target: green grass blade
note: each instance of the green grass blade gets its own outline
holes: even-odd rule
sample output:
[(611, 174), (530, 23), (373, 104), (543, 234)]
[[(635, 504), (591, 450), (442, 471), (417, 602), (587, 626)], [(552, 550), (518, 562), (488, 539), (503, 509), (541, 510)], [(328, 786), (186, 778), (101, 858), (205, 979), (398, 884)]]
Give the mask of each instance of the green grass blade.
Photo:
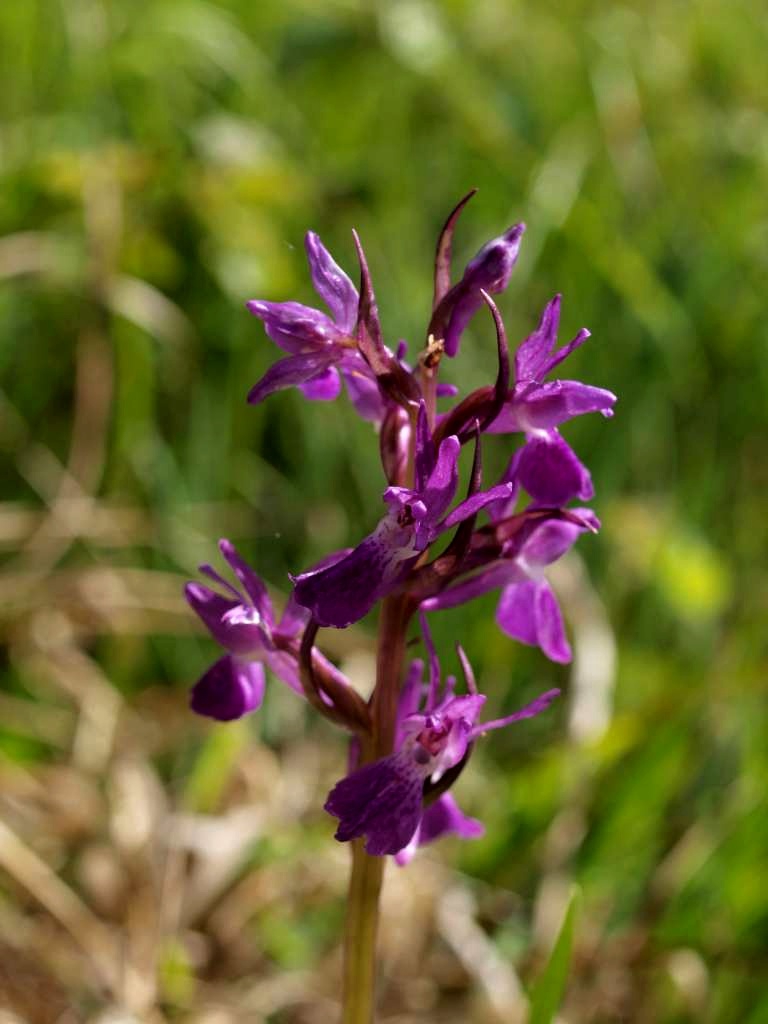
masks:
[(546, 967), (533, 988), (529, 1024), (551, 1024), (561, 1003), (569, 972), (575, 924), (580, 898), (580, 890), (574, 886), (561, 928)]

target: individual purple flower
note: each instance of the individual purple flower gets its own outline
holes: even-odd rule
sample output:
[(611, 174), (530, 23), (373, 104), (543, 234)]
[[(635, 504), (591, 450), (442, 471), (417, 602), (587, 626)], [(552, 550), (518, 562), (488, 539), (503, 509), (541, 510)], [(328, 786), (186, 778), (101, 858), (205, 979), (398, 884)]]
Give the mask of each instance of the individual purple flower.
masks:
[(296, 657), (287, 650), (279, 649), (275, 641), (279, 638), (286, 643), (301, 633), (308, 619), (308, 612), (290, 601), (279, 624), (275, 624), (273, 608), (264, 584), (239, 555), (228, 540), (220, 540), (220, 551), (232, 569), (243, 590), (234, 587), (210, 565), (202, 565), (199, 570), (222, 588), (223, 593), (197, 582), (189, 582), (184, 590), (187, 600), (217, 642), (229, 652), (209, 669), (192, 689), (191, 706), (197, 713), (223, 721), (238, 718), (262, 705), (265, 686), (264, 666), (296, 692), (303, 696)]
[(486, 430), (490, 433), (524, 432), (531, 435), (554, 428), (576, 416), (596, 411), (607, 417), (611, 416), (616, 397), (610, 391), (570, 380), (544, 381), (545, 377), (590, 337), (590, 331), (583, 329), (567, 344), (555, 351), (560, 316), (561, 296), (557, 295), (545, 306), (538, 328), (522, 342), (515, 355), (515, 384), (501, 412)]
[(278, 303), (252, 299), (247, 304), (248, 309), (263, 321), (267, 335), (290, 355), (273, 365), (249, 393), (248, 401), (255, 405), (274, 392), (293, 386), (299, 386), (308, 399), (331, 400), (338, 396), (343, 377), (355, 408), (363, 418), (380, 423), (384, 406), (375, 376), (358, 350), (354, 335), (358, 312), (358, 293), (350, 279), (336, 263), (314, 232), (307, 232), (305, 246), (314, 287), (330, 311), (331, 315), (293, 301)]
[(521, 223), (513, 226), (502, 235), (486, 243), (468, 264), (460, 281), (449, 290), (435, 311), (430, 327), (430, 333), (437, 337), (442, 333), (446, 356), (453, 357), (457, 355), (462, 333), (474, 315), (483, 305), (482, 290), (492, 295), (503, 291), (508, 285), (518, 254), (525, 225)]
[(445, 515), (455, 495), (458, 479), (458, 459), (461, 445), (457, 437), (452, 435), (443, 439), (435, 456), (423, 403), (418, 418), (415, 461), (415, 488), (389, 486), (382, 496), (389, 509), (374, 531), (345, 557), (324, 568), (303, 573), (294, 578), (294, 600), (309, 610), (317, 624), (343, 628), (363, 617), (377, 601), (395, 588), (407, 574), (420, 554), (446, 529), (474, 514), (485, 503), (497, 500), (509, 491), (507, 484), (475, 497), (449, 516)]
[(527, 441), (515, 455), (513, 462), (515, 478), (538, 504), (560, 506), (572, 500), (590, 500), (594, 492), (590, 473), (559, 433), (557, 426), (577, 415), (597, 411), (608, 417), (613, 415), (612, 407), (617, 398), (609, 391), (569, 380), (544, 381), (547, 375), (591, 335), (584, 328), (566, 345), (555, 351), (560, 314), (561, 297), (557, 295), (546, 306), (537, 329), (522, 342), (515, 355), (515, 383), (499, 414), (487, 428), (488, 433), (525, 432)]
[[(463, 813), (451, 792), (443, 792), (434, 802), (424, 806), (419, 823), (408, 844), (397, 853), (394, 859), (399, 866), (404, 866), (412, 860), (419, 847), (429, 844), (446, 835), (452, 834), (464, 839), (481, 838), (485, 830), (481, 822)], [(401, 693), (397, 714), (395, 748), (400, 749), (407, 735), (407, 723), (411, 715), (417, 713), (424, 700), (428, 705), (437, 701), (440, 684), (440, 666), (425, 615), (421, 613), (420, 617), (424, 641), (429, 655), (429, 682), (427, 686), (423, 683), (423, 663), (419, 658), (413, 661)], [(446, 680), (443, 698), (454, 692), (456, 679), (450, 675)], [(467, 661), (463, 659), (470, 689), (475, 687), (473, 672)]]
[(335, 836), (340, 842), (366, 836), (365, 850), (372, 855), (400, 854), (400, 863), (408, 862), (416, 847), (451, 831), (467, 839), (481, 834), (482, 824), (464, 815), (445, 793), (425, 809), (423, 800), (425, 784), (436, 784), (465, 758), (472, 743), (484, 733), (536, 715), (545, 709), (558, 694), (558, 690), (548, 691), (515, 713), (494, 721), (479, 723), (479, 716), (486, 698), (478, 693), (471, 668), (459, 647), (469, 693), (463, 696), (454, 696), (454, 681), (449, 678), (441, 693), (432, 649), (430, 680), (424, 710), (409, 710), (420, 706), (422, 686), (413, 684), (417, 672), (420, 681), (421, 669), (412, 667), (401, 698), (395, 749), (393, 754), (356, 770), (338, 782), (329, 794), (324, 808), (340, 821)]
[(541, 518), (504, 557), (486, 566), (469, 578), (461, 581), (424, 601), (421, 606), (424, 612), (457, 606), (498, 587), (503, 587), (495, 618), (503, 632), (525, 644), (539, 646), (549, 659), (565, 664), (571, 660), (571, 649), (566, 637), (562, 616), (556, 597), (544, 574), (544, 569), (564, 555), (584, 531), (597, 531), (600, 523), (589, 509), (574, 509), (568, 518)]

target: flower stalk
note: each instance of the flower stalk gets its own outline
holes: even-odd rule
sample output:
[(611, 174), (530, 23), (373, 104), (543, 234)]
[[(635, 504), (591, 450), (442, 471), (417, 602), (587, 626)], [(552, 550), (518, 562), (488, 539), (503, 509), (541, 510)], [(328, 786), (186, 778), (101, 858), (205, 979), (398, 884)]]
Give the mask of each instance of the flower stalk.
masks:
[(374, 1018), (376, 967), (376, 945), (379, 915), (379, 902), (386, 858), (371, 856), (365, 852), (363, 839), (357, 839), (350, 844), (352, 865), (349, 885), (344, 945), (343, 996), (342, 1024), (371, 1024)]
[[(344, 953), (344, 984), (342, 1024), (369, 1024), (373, 1019), (375, 984), (376, 941), (379, 915), (379, 901), (386, 858), (368, 855), (360, 838), (351, 843), (352, 863), (348, 897)], [(382, 602), (378, 643), (376, 684), (372, 699), (373, 734), (370, 742), (362, 745), (360, 767), (391, 754), (394, 744), (409, 612), (403, 596), (387, 598)]]

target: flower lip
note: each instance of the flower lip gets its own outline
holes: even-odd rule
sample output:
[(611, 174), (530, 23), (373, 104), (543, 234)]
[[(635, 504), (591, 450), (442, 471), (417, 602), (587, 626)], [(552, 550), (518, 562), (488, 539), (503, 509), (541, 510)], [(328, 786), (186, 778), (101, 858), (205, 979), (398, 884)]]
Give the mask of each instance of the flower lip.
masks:
[(193, 688), (190, 695), (190, 707), (198, 714), (221, 721), (231, 721), (259, 708), (263, 700), (265, 688), (264, 668), (260, 662), (245, 661), (226, 654), (213, 664)]

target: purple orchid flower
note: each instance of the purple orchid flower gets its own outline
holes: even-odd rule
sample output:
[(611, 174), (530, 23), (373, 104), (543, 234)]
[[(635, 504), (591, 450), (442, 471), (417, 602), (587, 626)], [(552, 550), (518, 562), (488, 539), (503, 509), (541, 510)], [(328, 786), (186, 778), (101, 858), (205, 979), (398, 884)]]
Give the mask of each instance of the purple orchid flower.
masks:
[(525, 432), (528, 441), (517, 454), (516, 469), (518, 480), (536, 502), (548, 505), (561, 505), (572, 499), (588, 500), (594, 495), (590, 474), (558, 432), (557, 426), (576, 416), (596, 411), (607, 417), (612, 416), (616, 396), (609, 391), (571, 380), (544, 381), (545, 377), (590, 337), (590, 331), (583, 329), (566, 345), (555, 352), (560, 315), (561, 297), (557, 294), (545, 307), (538, 327), (520, 345), (515, 356), (515, 384), (500, 413), (487, 428), (488, 433)]
[(309, 618), (307, 611), (290, 601), (279, 624), (275, 624), (274, 613), (265, 585), (241, 557), (229, 541), (222, 539), (219, 544), (220, 550), (243, 589), (237, 589), (208, 564), (200, 566), (200, 571), (220, 586), (223, 594), (197, 582), (187, 583), (185, 590), (187, 601), (206, 626), (213, 637), (228, 653), (221, 658), (204, 674), (191, 691), (191, 707), (197, 713), (223, 721), (235, 719), (259, 708), (263, 700), (265, 688), (264, 666), (299, 695), (303, 696), (296, 657), (285, 650), (278, 649), (275, 642), (278, 637), (286, 642), (300, 634)]
[(308, 399), (331, 400), (338, 396), (343, 378), (354, 406), (362, 418), (380, 423), (384, 412), (384, 405), (375, 376), (358, 349), (354, 336), (358, 313), (358, 293), (348, 276), (335, 262), (316, 234), (309, 231), (305, 237), (305, 246), (314, 288), (330, 310), (331, 315), (293, 301), (278, 303), (251, 299), (246, 307), (263, 321), (267, 335), (290, 355), (274, 364), (251, 390), (247, 401), (256, 405), (274, 392), (297, 385)]
[(400, 699), (395, 753), (355, 771), (337, 783), (328, 796), (324, 809), (341, 821), (334, 837), (342, 842), (365, 836), (367, 853), (374, 855), (399, 855), (399, 863), (408, 863), (417, 847), (452, 832), (466, 839), (482, 834), (482, 823), (464, 815), (448, 793), (443, 794), (431, 805), (424, 807), (425, 784), (435, 785), (467, 756), (470, 747), (478, 737), (489, 731), (540, 714), (560, 692), (552, 689), (515, 713), (483, 724), (478, 721), (486, 697), (478, 692), (471, 668), (462, 650), (458, 648), (469, 693), (463, 696), (454, 696), (455, 679), (449, 677), (440, 693), (439, 670), (431, 641), (425, 631), (425, 638), (430, 649), (430, 680), (424, 708), (418, 711), (423, 692), (420, 661), (413, 663)]
[(539, 647), (551, 661), (568, 663), (573, 655), (566, 636), (561, 612), (553, 590), (544, 575), (544, 569), (564, 555), (584, 531), (596, 532), (600, 524), (590, 509), (573, 509), (568, 519), (543, 519), (536, 523), (519, 544), (502, 559), (490, 564), (471, 577), (447, 588), (439, 594), (424, 601), (421, 606), (424, 611), (454, 607), (500, 586), (503, 588), (496, 614), (497, 623), (507, 635), (526, 644)]
[(458, 481), (458, 460), (461, 444), (453, 434), (442, 441), (435, 457), (423, 403), (418, 414), (415, 462), (415, 488), (389, 486), (382, 496), (389, 509), (374, 531), (346, 556), (319, 570), (312, 570), (294, 577), (294, 600), (309, 610), (317, 624), (343, 628), (363, 617), (377, 601), (397, 587), (421, 554), (444, 530), (473, 515), (485, 504), (498, 500), (509, 493), (511, 485), (503, 484), (465, 502), (446, 517), (446, 512), (454, 497)]
[[(486, 830), (480, 821), (467, 815), (461, 810), (452, 794), (448, 791), (439, 795), (434, 802), (423, 807), (420, 821), (408, 844), (395, 854), (394, 859), (399, 866), (404, 866), (411, 861), (420, 847), (429, 844), (446, 835), (452, 834), (464, 839), (480, 838)], [(422, 611), (420, 618), (423, 638), (429, 657), (429, 682), (426, 687), (423, 681), (423, 661), (416, 658), (412, 663), (399, 699), (396, 726), (395, 750), (399, 750), (407, 737), (406, 723), (411, 715), (418, 713), (420, 706), (425, 699), (427, 704), (436, 700), (440, 684), (440, 668), (437, 654), (427, 622), (426, 616)], [(444, 696), (452, 694), (455, 688), (455, 677), (450, 676), (446, 679)], [(474, 684), (471, 667), (467, 663), (465, 669)]]
[(484, 304), (481, 291), (494, 294), (504, 291), (508, 284), (518, 256), (525, 225), (521, 223), (512, 226), (502, 235), (486, 243), (468, 264), (460, 281), (450, 289), (440, 302), (434, 313), (428, 332), (435, 337), (443, 336), (445, 355), (455, 357), (458, 353), (461, 336), (474, 315)]

